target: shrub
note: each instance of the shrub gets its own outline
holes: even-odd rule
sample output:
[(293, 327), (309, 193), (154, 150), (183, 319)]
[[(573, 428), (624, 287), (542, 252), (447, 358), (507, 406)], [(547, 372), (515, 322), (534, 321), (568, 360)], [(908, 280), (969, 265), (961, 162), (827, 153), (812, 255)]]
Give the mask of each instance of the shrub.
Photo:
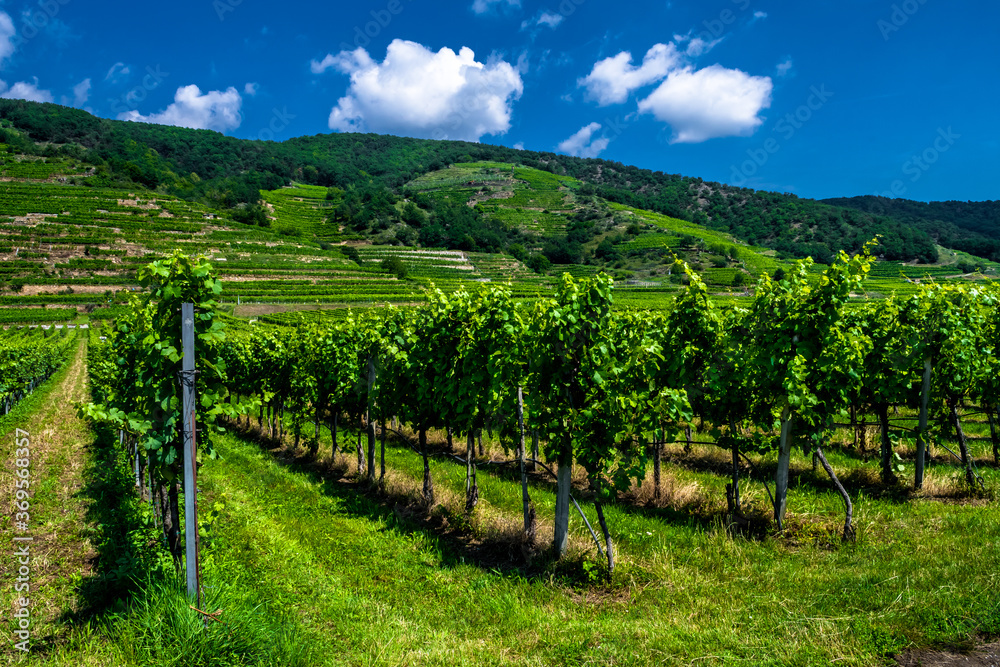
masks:
[(408, 270), (404, 262), (398, 256), (392, 256), (383, 259), (380, 265), (382, 271), (388, 273), (395, 275), (400, 280), (404, 280), (408, 274)]
[(528, 259), (528, 252), (522, 244), (518, 243), (513, 243), (507, 249), (507, 253), (523, 263)]
[(357, 250), (354, 246), (343, 246), (342, 252), (346, 258), (358, 264), (359, 266), (363, 264), (363, 261), (360, 256)]
[(620, 258), (620, 253), (613, 245), (609, 239), (605, 238), (598, 246), (595, 252), (595, 257), (608, 261), (615, 261)]
[(545, 272), (551, 267), (551, 263), (548, 258), (541, 254), (533, 254), (528, 259), (526, 263), (528, 267), (535, 272), (540, 274)]

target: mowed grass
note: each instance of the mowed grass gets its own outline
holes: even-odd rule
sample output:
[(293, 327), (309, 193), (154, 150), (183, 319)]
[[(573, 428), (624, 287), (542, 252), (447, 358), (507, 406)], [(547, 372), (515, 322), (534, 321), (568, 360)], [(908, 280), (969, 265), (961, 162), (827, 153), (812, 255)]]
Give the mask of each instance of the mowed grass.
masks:
[[(472, 665), (889, 664), (892, 656), (911, 646), (968, 646), (1000, 634), (1000, 516), (992, 493), (974, 496), (964, 491), (961, 472), (937, 446), (923, 494), (879, 485), (875, 460), (866, 462), (841, 431), (828, 447), (828, 457), (854, 499), (858, 541), (852, 545), (839, 542), (844, 507), (824, 474), (798, 452), (794, 457), (786, 534), (757, 529), (749, 536), (729, 535), (723, 525), (726, 452), (708, 444), (666, 447), (662, 502), (652, 503), (651, 475), (605, 511), (618, 550), (618, 567), (610, 583), (583, 522), (573, 514), (569, 557), (558, 564), (537, 553), (529, 566), (518, 542), (521, 502), (518, 475), (498, 443), (489, 441), (479, 474), (482, 501), (470, 517), (464, 513), (465, 467), (443, 452), (443, 435), (432, 433), (437, 504), (428, 512), (416, 502), (422, 471), (421, 459), (400, 439), (388, 440), (386, 492), (377, 492), (355, 479), (353, 451), (331, 459), (328, 434), (324, 434), (318, 459), (288, 445), (266, 448), (245, 434), (229, 433), (216, 438), (221, 460), (205, 461), (200, 473), (206, 609), (222, 608), (226, 624), (205, 632), (182, 596), (165, 584), (150, 585), (133, 605), (89, 619), (69, 615), (53, 622), (53, 640), (25, 664), (84, 665), (252, 664), (257, 665)], [(744, 478), (744, 508), (754, 518), (769, 514), (763, 481), (774, 477), (774, 454), (754, 458), (756, 469)], [(538, 512), (540, 543), (551, 540), (554, 488), (542, 472), (532, 475), (531, 496)], [(988, 490), (1000, 485), (987, 442), (975, 441), (972, 447)], [(593, 507), (577, 469), (575, 495), (597, 529)], [(967, 432), (981, 437), (988, 429), (969, 416)], [(358, 433), (344, 430), (340, 445), (355, 446)], [(72, 610), (73, 602), (43, 594)], [(455, 450), (464, 450), (464, 438), (455, 437)], [(897, 449), (909, 461), (906, 442)]]
[[(472, 518), (464, 518), (464, 467), (441, 456), (431, 461), (439, 501), (429, 522), (401, 501), (418, 490), (421, 461), (409, 448), (389, 446), (388, 501), (343, 474), (352, 456), (306, 465), (285, 450), (267, 451), (232, 434), (218, 441), (223, 459), (206, 465), (201, 478), (207, 498), (225, 505), (207, 552), (214, 577), (248, 590), (269, 608), (290, 610), (314, 650), (315, 664), (707, 664), (878, 664), (910, 645), (960, 645), (1000, 633), (1000, 513), (989, 499), (876, 498), (871, 467), (831, 447), (830, 460), (852, 489), (859, 535), (856, 545), (839, 543), (843, 504), (807, 460), (795, 460), (788, 536), (753, 539), (728, 535), (721, 522), (723, 478), (713, 472), (726, 455), (711, 446), (696, 446), (690, 454), (671, 447), (664, 471), (665, 500), (660, 507), (624, 502), (608, 508), (608, 521), (621, 554), (616, 577), (609, 585), (600, 577), (595, 548), (578, 517), (574, 516), (570, 563), (537, 562), (529, 569), (497, 566), (496, 552), (484, 557), (484, 544), (498, 550), (520, 522), (520, 488), (515, 478), (501, 470), (480, 469), (481, 502)], [(553, 489), (538, 479), (530, 489), (540, 519), (539, 540), (550, 540)], [(952, 488), (954, 468), (940, 463), (930, 468), (929, 487)], [(767, 500), (760, 483), (750, 480), (745, 495), (752, 511), (766, 512)], [(768, 456), (758, 464), (765, 478), (774, 464)], [(995, 470), (984, 470), (989, 487), (1000, 482)], [(647, 487), (635, 491), (638, 500), (649, 496)], [(592, 504), (580, 499), (594, 522)]]

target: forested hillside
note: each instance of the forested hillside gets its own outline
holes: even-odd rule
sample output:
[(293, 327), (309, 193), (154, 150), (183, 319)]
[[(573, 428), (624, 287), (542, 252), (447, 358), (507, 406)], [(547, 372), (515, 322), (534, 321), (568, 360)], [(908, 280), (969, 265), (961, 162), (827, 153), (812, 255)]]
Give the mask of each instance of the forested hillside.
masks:
[(1000, 201), (971, 202), (953, 201), (927, 203), (903, 199), (891, 199), (873, 196), (829, 199), (823, 201), (834, 206), (851, 208), (875, 215), (887, 215), (915, 229), (921, 230), (932, 236), (940, 245), (956, 249), (993, 260), (1000, 260)]
[(97, 186), (141, 186), (222, 209), (233, 209), (234, 217), (246, 222), (263, 221), (258, 191), (275, 189), (290, 181), (341, 189), (362, 202), (394, 200), (413, 179), (455, 163), (490, 161), (523, 165), (583, 181), (581, 193), (699, 224), (753, 244), (776, 250), (780, 259), (809, 256), (824, 264), (839, 250), (856, 251), (877, 234), (882, 237), (879, 252), (886, 260), (932, 262), (937, 259), (935, 240), (927, 227), (879, 211), (832, 205), (787, 194), (754, 191), (710, 182), (697, 178), (626, 166), (621, 163), (464, 142), (421, 140), (370, 134), (332, 134), (298, 138), (279, 143), (236, 139), (215, 132), (101, 119), (77, 109), (15, 100), (0, 100), (0, 116), (7, 128), (0, 131), (0, 141), (24, 153), (69, 157), (97, 165), (97, 173), (87, 183)]

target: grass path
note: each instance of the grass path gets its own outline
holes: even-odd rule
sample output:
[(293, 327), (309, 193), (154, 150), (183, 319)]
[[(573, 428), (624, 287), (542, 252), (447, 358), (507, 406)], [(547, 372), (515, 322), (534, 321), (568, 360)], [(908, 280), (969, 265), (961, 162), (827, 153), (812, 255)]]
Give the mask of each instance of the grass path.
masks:
[[(995, 507), (928, 502), (896, 503), (864, 499), (862, 518), (868, 528), (857, 545), (799, 544), (730, 539), (724, 531), (664, 513), (609, 507), (609, 520), (631, 568), (630, 580), (612, 589), (575, 589), (556, 577), (522, 575), (465, 562), (454, 544), (359, 490), (351, 481), (291, 464), (280, 451), (269, 452), (229, 434), (217, 443), (224, 459), (206, 466), (202, 479), (210, 500), (224, 505), (210, 552), (212, 575), (256, 590), (256, 596), (274, 609), (292, 613), (311, 638), (317, 664), (519, 664), (523, 665), (602, 664), (823, 664), (872, 665), (913, 643), (968, 641), (978, 631), (997, 632), (1000, 609), (996, 572), (1000, 570), (1000, 521)], [(517, 484), (481, 472), (483, 512), (510, 512), (508, 496), (516, 496)], [(391, 448), (390, 461), (396, 483), (419, 480), (419, 457), (405, 449)], [(459, 467), (435, 462), (435, 487), (460, 496), (465, 475)], [(549, 491), (537, 487), (532, 494), (543, 513), (551, 502)]]
[[(94, 438), (87, 425), (76, 416), (73, 404), (89, 398), (86, 364), (86, 338), (82, 335), (67, 364), (12, 413), (0, 441), (0, 452), (5, 464), (0, 472), (0, 495), (5, 511), (2, 517), (5, 553), (12, 553), (15, 535), (31, 535), (30, 594), (32, 621), (32, 647), (52, 641), (59, 630), (56, 618), (77, 607), (76, 586), (90, 572), (94, 551), (88, 538), (90, 528), (85, 519), (88, 504), (79, 492), (83, 485), (82, 474), (88, 459), (87, 448)], [(13, 525), (15, 432), (18, 428), (30, 433), (31, 491), (29, 528), (26, 532), (17, 531)], [(6, 621), (15, 607), (15, 573), (11, 557), (5, 557), (0, 568), (0, 605)], [(11, 659), (18, 657), (8, 642), (1, 650)]]

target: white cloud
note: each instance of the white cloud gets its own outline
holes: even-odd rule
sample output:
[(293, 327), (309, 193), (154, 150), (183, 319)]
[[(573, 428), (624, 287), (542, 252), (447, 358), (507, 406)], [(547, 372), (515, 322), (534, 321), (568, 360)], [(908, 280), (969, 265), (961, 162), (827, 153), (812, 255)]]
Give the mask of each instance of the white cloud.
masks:
[(73, 87), (74, 100), (73, 98), (73, 106), (80, 107), (88, 101), (92, 85), (89, 77)]
[(259, 90), (259, 84), (255, 82), (251, 82), (244, 85), (244, 94), (252, 97), (256, 95)]
[(16, 47), (15, 43), (16, 31), (12, 18), (7, 12), (0, 12), (0, 64), (14, 53)]
[(768, 13), (761, 11), (755, 11), (753, 15), (754, 19), (763, 19), (768, 17)]
[(589, 158), (596, 157), (608, 147), (610, 139), (603, 137), (594, 140), (593, 135), (601, 129), (602, 125), (596, 122), (592, 122), (556, 146), (558, 150), (573, 156)]
[(515, 68), (519, 74), (523, 74), (527, 73), (530, 69), (530, 58), (528, 52), (524, 51), (519, 55)]
[(513, 145), (514, 150), (524, 150), (526, 145), (522, 142), (518, 142)]
[(724, 40), (720, 38), (710, 41), (706, 41), (699, 37), (690, 38), (690, 36), (675, 36), (675, 40), (680, 44), (690, 39), (685, 50), (685, 55), (693, 57), (698, 57), (707, 53)]
[(8, 90), (6, 82), (0, 81), (0, 90), (5, 91), (0, 94), (0, 98), (9, 99), (21, 99), (36, 102), (53, 102), (54, 98), (51, 92), (47, 90), (43, 90), (38, 87), (39, 82), (37, 77), (33, 77), (33, 83), (28, 83), (23, 81), (14, 83)]
[(130, 68), (121, 62), (116, 62), (109, 70), (105, 77), (105, 81), (111, 81), (112, 83), (116, 83), (126, 77), (130, 74)]
[(543, 12), (537, 21), (537, 25), (546, 25), (554, 29), (560, 24), (561, 24), (565, 17), (561, 14), (547, 12)]
[(714, 138), (729, 136), (750, 136), (763, 122), (759, 112), (770, 107), (773, 85), (770, 78), (753, 76), (739, 70), (714, 65), (700, 70), (688, 66), (671, 72), (664, 82), (646, 98), (639, 102), (639, 113), (652, 113), (658, 120), (670, 124), (674, 133), (670, 143), (698, 143)]
[(175, 95), (175, 101), (162, 112), (144, 116), (133, 110), (119, 114), (117, 119), (201, 129), (209, 129), (221, 132), (238, 128), (243, 120), (240, 113), (243, 98), (233, 86), (224, 91), (210, 91), (203, 94), (197, 85), (190, 85), (178, 88)]
[(476, 61), (474, 51), (464, 46), (457, 54), (448, 47), (435, 53), (418, 43), (396, 39), (389, 45), (384, 62), (376, 63), (363, 48), (328, 56), (313, 69), (322, 71), (331, 67), (349, 75), (351, 82), (347, 93), (332, 110), (329, 119), (329, 128), (340, 131), (370, 131), (420, 137), (477, 141), (485, 134), (503, 134), (509, 129), (513, 101), (519, 99), (523, 91), (523, 82), (516, 68), (502, 59), (490, 58), (485, 64)]
[(312, 60), (310, 64), (310, 69), (313, 74), (320, 74), (331, 68), (335, 67), (337, 60), (337, 58), (331, 54), (327, 54), (322, 61)]
[(597, 62), (588, 76), (578, 80), (578, 85), (587, 89), (588, 96), (596, 100), (600, 106), (625, 102), (632, 91), (662, 79), (679, 64), (680, 57), (675, 44), (655, 44), (646, 54), (640, 67), (632, 66), (632, 53), (624, 52)]
[(659, 81), (657, 88), (638, 103), (638, 112), (652, 114), (660, 121), (670, 124), (673, 130), (672, 143), (696, 143), (719, 137), (751, 135), (764, 121), (759, 115), (762, 110), (770, 107), (773, 82), (769, 77), (754, 76), (737, 69), (729, 69), (717, 64), (698, 70), (691, 60), (707, 53), (723, 40), (707, 40), (689, 35), (676, 35), (670, 44), (655, 44), (645, 55), (641, 67), (632, 65), (632, 54), (626, 51), (597, 62), (588, 76), (578, 80), (578, 86), (586, 89), (588, 97), (597, 101), (599, 106), (625, 102), (634, 91)]
[(788, 57), (785, 61), (777, 65), (777, 74), (779, 77), (783, 77), (787, 76), (792, 69), (794, 65), (792, 58)]
[(521, 25), (522, 30), (534, 27), (546, 26), (554, 30), (562, 23), (565, 18), (564, 14), (542, 11), (537, 17), (523, 21)]
[(517, 7), (521, 6), (520, 0), (474, 0), (471, 8), (474, 13), (479, 14), (484, 14), (489, 12), (498, 6), (502, 8)]

